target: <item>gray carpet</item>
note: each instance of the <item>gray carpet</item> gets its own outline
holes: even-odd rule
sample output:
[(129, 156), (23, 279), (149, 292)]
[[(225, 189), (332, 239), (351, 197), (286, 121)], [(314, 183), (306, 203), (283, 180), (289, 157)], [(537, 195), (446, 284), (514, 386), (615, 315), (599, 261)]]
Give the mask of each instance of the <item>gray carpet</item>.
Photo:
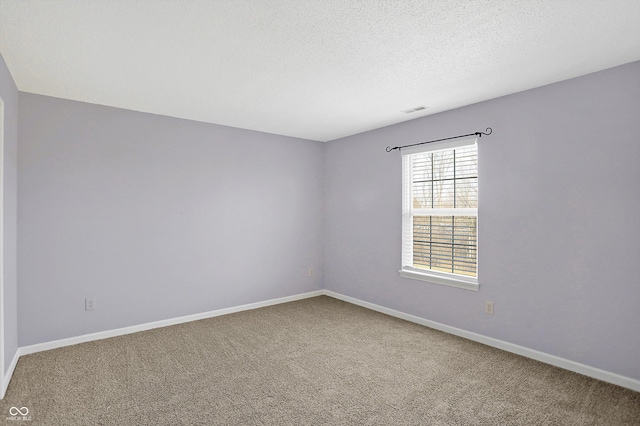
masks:
[(39, 353), (21, 357), (0, 410), (6, 418), (11, 407), (28, 407), (31, 424), (60, 425), (373, 425), (609, 425), (640, 424), (640, 393), (616, 386), (323, 296)]

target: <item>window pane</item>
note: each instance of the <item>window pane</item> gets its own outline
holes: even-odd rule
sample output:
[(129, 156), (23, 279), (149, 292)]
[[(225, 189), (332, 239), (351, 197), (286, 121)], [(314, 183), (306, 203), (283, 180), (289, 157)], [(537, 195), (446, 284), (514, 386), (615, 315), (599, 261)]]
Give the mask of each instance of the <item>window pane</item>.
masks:
[(477, 177), (472, 178), (456, 179), (455, 184), (455, 207), (460, 208), (478, 208), (478, 196), (477, 189), (478, 181)]
[(432, 208), (432, 190), (433, 184), (430, 180), (426, 182), (422, 182), (414, 183), (412, 191), (413, 191), (413, 208)]
[(454, 201), (455, 187), (454, 180), (445, 180), (443, 181), (435, 181), (433, 184), (434, 191), (433, 192), (433, 208), (454, 208)]
[(421, 154), (417, 154), (413, 156), (412, 167), (412, 175), (414, 179), (418, 181), (423, 180), (432, 180), (432, 168), (431, 153), (423, 153)]
[(430, 153), (422, 153), (414, 156), (412, 160), (412, 184), (413, 207), (416, 208), (428, 208), (432, 207), (432, 162)]
[(414, 223), (413, 260), (414, 266), (433, 270), (472, 276), (476, 276), (476, 265), (477, 261), (476, 242), (477, 217), (468, 216), (414, 216)]
[(459, 216), (455, 218), (455, 231), (453, 243), (454, 247), (453, 249), (455, 262), (454, 266), (456, 273), (473, 276), (476, 276), (477, 253), (477, 217)]
[(455, 153), (456, 157), (456, 178), (477, 177), (478, 173), (477, 151), (477, 147), (474, 145), (456, 149)]
[(432, 158), (433, 178), (435, 180), (450, 179), (454, 179), (454, 166), (453, 162), (454, 154), (454, 150), (444, 151), (432, 153), (433, 159)]

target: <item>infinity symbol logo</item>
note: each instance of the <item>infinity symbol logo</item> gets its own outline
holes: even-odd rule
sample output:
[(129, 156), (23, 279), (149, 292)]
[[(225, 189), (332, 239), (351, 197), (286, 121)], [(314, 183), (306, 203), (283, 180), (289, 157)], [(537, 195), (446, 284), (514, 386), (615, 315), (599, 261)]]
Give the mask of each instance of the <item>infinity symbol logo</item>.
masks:
[(23, 407), (19, 408), (15, 407), (11, 407), (9, 411), (9, 414), (13, 416), (19, 415), (24, 416), (26, 416), (27, 415), (29, 411), (27, 407)]

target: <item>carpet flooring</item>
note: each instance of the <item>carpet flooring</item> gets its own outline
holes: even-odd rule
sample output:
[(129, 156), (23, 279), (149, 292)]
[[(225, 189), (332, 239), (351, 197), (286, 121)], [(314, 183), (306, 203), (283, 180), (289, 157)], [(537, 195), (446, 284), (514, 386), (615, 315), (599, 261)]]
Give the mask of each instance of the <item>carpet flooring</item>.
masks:
[(11, 407), (27, 407), (29, 424), (56, 425), (615, 425), (640, 425), (640, 397), (639, 393), (327, 297), (314, 298), (21, 356), (4, 400), (0, 401), (0, 419), (9, 424), (26, 424), (11, 418)]

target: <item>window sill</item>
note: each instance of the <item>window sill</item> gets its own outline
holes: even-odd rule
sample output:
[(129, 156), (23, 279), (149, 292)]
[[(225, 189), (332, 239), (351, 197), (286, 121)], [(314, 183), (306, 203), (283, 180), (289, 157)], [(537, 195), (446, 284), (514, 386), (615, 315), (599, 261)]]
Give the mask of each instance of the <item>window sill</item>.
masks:
[(419, 280), (433, 283), (443, 285), (455, 287), (469, 290), (478, 291), (479, 286), (477, 278), (469, 277), (465, 277), (457, 275), (444, 273), (434, 273), (436, 272), (417, 270), (412, 268), (410, 269), (405, 267), (399, 271), (400, 276), (404, 278)]

